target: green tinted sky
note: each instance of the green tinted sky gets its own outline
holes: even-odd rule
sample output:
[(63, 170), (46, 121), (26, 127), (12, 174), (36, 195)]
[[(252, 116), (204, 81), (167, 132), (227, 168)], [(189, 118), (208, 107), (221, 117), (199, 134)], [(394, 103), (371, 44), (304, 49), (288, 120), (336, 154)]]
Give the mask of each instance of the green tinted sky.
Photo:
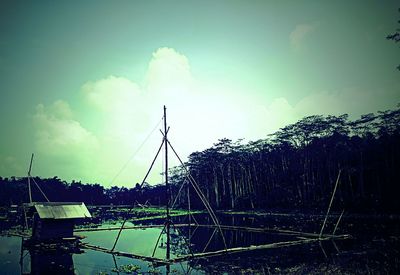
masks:
[[(365, 113), (392, 108), (400, 102), (400, 72), (395, 69), (400, 62), (400, 52), (396, 44), (385, 39), (386, 35), (396, 30), (399, 17), (397, 1), (36, 1), (0, 1), (0, 176), (21, 175), (26, 174), (30, 153), (35, 151), (34, 175), (59, 177), (68, 180), (75, 179), (108, 185), (136, 150), (161, 117), (163, 103), (168, 106), (171, 128), (171, 141), (184, 158), (191, 152), (209, 147), (219, 138), (254, 140), (261, 138), (283, 126), (311, 114), (348, 114), (353, 118)], [(112, 184), (127, 185), (140, 181), (153, 156), (161, 137), (157, 130)], [(156, 171), (151, 182), (161, 181)]]

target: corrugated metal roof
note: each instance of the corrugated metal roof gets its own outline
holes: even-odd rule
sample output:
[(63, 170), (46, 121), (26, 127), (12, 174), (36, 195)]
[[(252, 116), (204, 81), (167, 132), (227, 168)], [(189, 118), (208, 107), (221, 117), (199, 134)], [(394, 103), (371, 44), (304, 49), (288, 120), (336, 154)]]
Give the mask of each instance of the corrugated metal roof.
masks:
[(35, 203), (34, 207), (38, 213), (39, 217), (42, 219), (64, 219), (83, 218), (87, 218), (92, 217), (88, 210), (86, 206), (83, 202), (79, 203), (71, 202), (62, 203), (64, 202), (48, 202), (46, 203)]

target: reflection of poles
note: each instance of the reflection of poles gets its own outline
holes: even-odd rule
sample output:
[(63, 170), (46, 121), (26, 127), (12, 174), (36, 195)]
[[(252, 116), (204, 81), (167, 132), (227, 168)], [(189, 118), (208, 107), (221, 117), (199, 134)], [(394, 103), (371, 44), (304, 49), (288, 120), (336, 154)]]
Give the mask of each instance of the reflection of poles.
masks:
[(19, 260), (20, 267), (20, 271), (21, 275), (23, 274), (23, 243), (24, 239), (25, 238), (21, 237), (21, 243), (20, 258), (20, 262)]
[(323, 242), (319, 241), (319, 245), (322, 251), (325, 258), (328, 259), (328, 257), (322, 245), (322, 243)]
[(114, 254), (112, 254), (113, 259), (115, 267), (116, 273), (119, 275), (119, 269), (117, 265), (116, 259)]
[(202, 252), (203, 254), (205, 252), (211, 242), (212, 239), (217, 231), (217, 228), (215, 228), (209, 240), (205, 246)]
[[(172, 225), (175, 231), (176, 231), (180, 234), (177, 235), (183, 236), (182, 237), (185, 243), (188, 248), (191, 255), (193, 256), (194, 254), (191, 248), (190, 243), (184, 236), (184, 235), (175, 225), (172, 221), (170, 221), (170, 225)], [(159, 235), (156, 243), (153, 250), (152, 257), (154, 257), (156, 251), (162, 235), (165, 231), (166, 233), (167, 223), (165, 223), (164, 226)]]
[(336, 244), (334, 239), (331, 240), (331, 241), (338, 254), (340, 253), (340, 251)]
[(21, 241), (20, 258), (19, 263), (20, 267), (21, 275), (26, 274), (32, 274), (30, 273), (25, 273), (24, 270), (24, 258), (31, 252), (27, 251), (26, 251), (25, 255), (24, 253), (24, 237), (21, 237)]
[(162, 235), (164, 232), (166, 228), (166, 224), (164, 224), (164, 226), (161, 231), (158, 238), (154, 248), (153, 250), (152, 257), (154, 257), (156, 250), (158, 246), (158, 244)]
[(193, 257), (194, 255), (194, 254), (191, 248), (190, 243), (184, 236), (184, 234), (177, 228), (173, 222), (171, 222), (171, 223), (174, 228), (174, 230), (178, 232), (182, 237), (189, 250), (189, 251), (192, 255)]

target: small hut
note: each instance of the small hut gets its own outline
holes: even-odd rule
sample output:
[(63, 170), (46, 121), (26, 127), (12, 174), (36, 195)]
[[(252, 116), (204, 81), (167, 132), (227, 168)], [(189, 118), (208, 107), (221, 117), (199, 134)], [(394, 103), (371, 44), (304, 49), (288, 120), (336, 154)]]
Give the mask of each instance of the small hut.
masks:
[(73, 234), (74, 224), (77, 219), (91, 218), (91, 215), (83, 202), (36, 202), (32, 204), (32, 209), (34, 212), (33, 216), (32, 241), (38, 241), (59, 240), (73, 238)]

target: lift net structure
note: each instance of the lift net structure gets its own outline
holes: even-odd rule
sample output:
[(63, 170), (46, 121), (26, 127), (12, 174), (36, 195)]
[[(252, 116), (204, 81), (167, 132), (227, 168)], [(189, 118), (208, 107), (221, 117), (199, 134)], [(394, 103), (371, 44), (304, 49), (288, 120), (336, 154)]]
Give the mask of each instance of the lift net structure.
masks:
[[(200, 187), (168, 139), (169, 128), (167, 124), (166, 108), (164, 105), (163, 123), (164, 129), (160, 130), (163, 136), (161, 144), (147, 172), (142, 181), (140, 186), (143, 186), (163, 148), (164, 150), (165, 164), (164, 171), (166, 191), (166, 217), (163, 224), (155, 225), (125, 226), (127, 220), (134, 208), (134, 204), (130, 207), (120, 227), (97, 229), (83, 229), (75, 230), (75, 232), (84, 231), (119, 230), (112, 248), (106, 248), (85, 243), (82, 247), (116, 255), (144, 260), (155, 263), (168, 265), (178, 262), (199, 258), (224, 255), (225, 254), (242, 252), (262, 249), (277, 248), (327, 240), (342, 239), (349, 238), (349, 235), (335, 235), (338, 226), (343, 215), (342, 213), (336, 223), (335, 228), (332, 234), (323, 234), (335, 194), (339, 181), (341, 172), (339, 171), (330, 203), (321, 229), (319, 233), (311, 233), (273, 228), (265, 228), (230, 225), (225, 225), (221, 224), (217, 216)], [(140, 229), (146, 228), (162, 228), (156, 242), (151, 256), (140, 255), (128, 252), (119, 251), (115, 249), (119, 240), (123, 230)], [(184, 239), (189, 252), (187, 255), (178, 255), (171, 258), (171, 233), (172, 231), (181, 233), (181, 228), (190, 227), (196, 228), (193, 232), (200, 227), (213, 229), (213, 233), (202, 251), (194, 253), (191, 249), (191, 236), (189, 232), (189, 239)], [(271, 243), (228, 248), (225, 237), (225, 233), (230, 230), (260, 233), (273, 233), (288, 236), (292, 236), (292, 240)], [(174, 156), (178, 159), (185, 174), (185, 179), (179, 188), (177, 194), (173, 203), (171, 204), (170, 184), (168, 180), (168, 155), (170, 149)], [(174, 207), (185, 186), (188, 186), (188, 210), (187, 215), (189, 219), (189, 223), (185, 224), (176, 224), (172, 221), (170, 212)], [(189, 191), (189, 186), (191, 186), (205, 208), (213, 224), (199, 224), (191, 211), (191, 207)], [(165, 257), (161, 258), (154, 256), (159, 244), (161, 238), (164, 233), (166, 236), (166, 252)], [(219, 235), (223, 245), (223, 249), (211, 251), (206, 250), (216, 235)]]

